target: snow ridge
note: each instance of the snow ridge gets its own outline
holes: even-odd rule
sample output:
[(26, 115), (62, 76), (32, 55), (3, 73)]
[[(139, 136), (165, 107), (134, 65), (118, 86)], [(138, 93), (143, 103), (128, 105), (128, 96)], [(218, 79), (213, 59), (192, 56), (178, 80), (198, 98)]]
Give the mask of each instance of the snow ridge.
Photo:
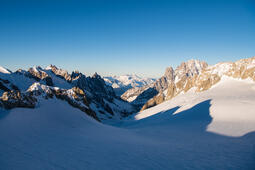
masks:
[(1, 66), (0, 67), (0, 72), (6, 74), (10, 74), (11, 72), (11, 71)]
[(73, 72), (70, 74), (66, 71), (59, 68), (53, 65), (51, 65), (44, 69), (39, 66), (35, 66), (28, 69), (28, 71), (20, 69), (13, 73), (10, 72), (6, 74), (1, 73), (0, 82), (0, 99), (0, 106), (9, 109), (17, 107), (27, 107), (32, 108), (36, 107), (41, 97), (45, 100), (51, 100), (55, 98), (66, 101), (72, 106), (79, 109), (87, 114), (97, 120), (107, 122), (110, 118), (112, 120), (116, 119), (118, 120), (134, 111), (133, 106), (129, 103), (120, 99), (116, 96), (112, 87), (105, 84), (104, 80), (102, 79), (100, 75), (96, 74), (91, 77), (87, 77), (78, 71)]

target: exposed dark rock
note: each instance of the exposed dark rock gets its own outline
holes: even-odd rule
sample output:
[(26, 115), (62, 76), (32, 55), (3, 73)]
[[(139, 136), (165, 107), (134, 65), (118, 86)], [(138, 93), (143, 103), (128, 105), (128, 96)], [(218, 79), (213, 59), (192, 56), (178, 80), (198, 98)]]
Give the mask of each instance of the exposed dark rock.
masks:
[(70, 83), (72, 80), (71, 75), (66, 71), (58, 68), (54, 65), (51, 65), (49, 66), (52, 72), (57, 76), (61, 78), (66, 80), (66, 81)]
[[(67, 102), (71, 105), (79, 109), (84, 112), (98, 121), (100, 121), (100, 120), (97, 116), (95, 112), (88, 107), (89, 105), (86, 98), (85, 94), (82, 90), (77, 87), (72, 88), (72, 89), (74, 92), (74, 94), (72, 95), (75, 100), (71, 100), (73, 99), (69, 97), (66, 90), (53, 90), (53, 94), (58, 98), (62, 100), (68, 101)], [(86, 105), (84, 106), (82, 105), (78, 102), (75, 101), (81, 101)]]
[(0, 89), (4, 91), (9, 91), (11, 90), (6, 87), (6, 85), (5, 87), (1, 81), (0, 84)]
[(1, 98), (0, 99), (5, 109), (11, 109), (17, 107), (34, 108), (36, 104), (37, 99), (30, 95), (21, 93), (20, 91), (11, 91), (7, 92), (4, 92)]
[(0, 81), (1, 81), (5, 84), (9, 84), (10, 83), (9, 80), (1, 79), (0, 77)]
[(36, 79), (34, 80), (39, 81), (49, 76), (48, 75), (46, 72), (42, 71), (41, 72), (42, 68), (41, 67), (37, 67), (35, 68), (30, 68), (28, 69), (28, 73), (31, 73), (29, 74), (31, 75), (28, 74), (29, 77), (30, 75), (30, 77)]
[(51, 86), (53, 86), (53, 82), (51, 77), (49, 76), (48, 76), (43, 79), (46, 83), (46, 85)]
[[(40, 96), (45, 99), (50, 99), (55, 97), (59, 99), (63, 100), (67, 102), (72, 106), (79, 109), (95, 119), (99, 121), (105, 119), (110, 116), (111, 118), (117, 114), (129, 114), (134, 110), (130, 109), (130, 112), (127, 112), (124, 107), (122, 109), (122, 103), (128, 104), (132, 109), (132, 106), (126, 102), (126, 103), (116, 96), (114, 91), (112, 87), (105, 84), (104, 80), (96, 73), (91, 77), (87, 77), (78, 71), (72, 72), (71, 76), (67, 71), (60, 69), (52, 65), (43, 70), (41, 67), (34, 67), (27, 70), (29, 71), (22, 70), (20, 69), (15, 72), (10, 74), (10, 82), (0, 79), (0, 88), (10, 93), (5, 93), (2, 97), (0, 101), (1, 105), (0, 106), (9, 109), (17, 107), (24, 107), (31, 108), (35, 107), (36, 103), (36, 99)], [(17, 84), (21, 84), (23, 80), (25, 84), (19, 87), (14, 85), (12, 79), (17, 77)], [(55, 85), (54, 84), (53, 80), (60, 81), (60, 87), (50, 87)], [(101, 110), (105, 113), (104, 117), (100, 116), (99, 110)], [(55, 77), (59, 77), (70, 84), (69, 85), (58, 79)], [(108, 104), (113, 102), (113, 105)], [(11, 83), (7, 85), (4, 83)], [(98, 114), (101, 118), (99, 120)], [(120, 118), (117, 115), (116, 118)], [(64, 85), (61, 87), (62, 83)]]
[(104, 107), (105, 110), (112, 115), (114, 115), (114, 114), (111, 108), (108, 104), (105, 104)]
[(11, 87), (13, 90), (18, 91), (19, 91), (19, 88), (15, 85), (12, 84)]
[[(189, 60), (191, 61), (184, 62), (174, 70), (173, 69), (172, 67), (168, 67), (165, 71), (165, 72), (164, 76), (163, 76), (157, 80), (155, 82), (152, 86), (142, 87), (139, 89), (131, 89), (125, 92), (121, 97), (122, 99), (127, 100), (128, 100), (134, 96), (139, 96), (131, 103), (137, 103), (142, 104), (145, 106), (140, 105), (140, 107), (143, 110), (158, 104), (175, 96), (182, 90), (186, 92), (187, 91), (192, 87), (194, 86), (195, 82), (194, 78), (198, 75), (208, 66), (207, 63), (196, 60)], [(149, 90), (148, 92), (148, 87), (155, 89), (152, 94)], [(144, 96), (141, 101), (140, 95)], [(151, 95), (149, 94), (145, 94), (147, 93), (151, 93)]]
[(72, 71), (71, 78), (73, 80), (74, 80), (81, 76), (83, 74), (78, 71), (74, 71), (73, 73)]

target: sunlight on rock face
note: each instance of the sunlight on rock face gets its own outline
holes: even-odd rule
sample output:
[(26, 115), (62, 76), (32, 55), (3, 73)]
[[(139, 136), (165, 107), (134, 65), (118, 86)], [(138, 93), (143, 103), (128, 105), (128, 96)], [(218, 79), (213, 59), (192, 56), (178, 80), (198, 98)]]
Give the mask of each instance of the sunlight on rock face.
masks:
[(222, 82), (214, 86), (209, 90), (204, 92), (198, 93), (194, 93), (194, 91), (190, 91), (184, 94), (178, 96), (168, 101), (149, 109), (143, 111), (138, 113), (135, 117), (136, 120), (145, 119), (151, 116), (158, 115), (158, 116), (168, 110), (177, 106), (180, 106), (176, 111), (171, 114), (176, 115), (184, 113), (182, 112), (187, 112), (198, 104), (204, 101), (211, 99), (211, 105), (209, 109), (209, 114), (212, 120), (206, 127), (206, 131), (222, 135), (228, 136), (239, 137), (249, 133), (255, 131), (255, 107), (254, 103), (255, 99), (254, 93), (252, 93), (255, 86), (251, 81), (247, 80), (241, 80), (225, 77), (223, 77)]

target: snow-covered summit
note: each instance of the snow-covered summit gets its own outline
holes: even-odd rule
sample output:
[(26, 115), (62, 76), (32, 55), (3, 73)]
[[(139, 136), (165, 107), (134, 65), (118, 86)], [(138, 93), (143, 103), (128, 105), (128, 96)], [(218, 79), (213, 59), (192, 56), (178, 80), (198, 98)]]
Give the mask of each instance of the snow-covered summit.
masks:
[(100, 124), (89, 117), (80, 110), (69, 105), (61, 100), (54, 98), (50, 100), (40, 100), (40, 106), (33, 109), (19, 108), (6, 111), (0, 109), (0, 128), (1, 140), (0, 144), (1, 156), (1, 169), (75, 169), (80, 170), (87, 169), (192, 169), (254, 169), (255, 165), (254, 159), (255, 125), (254, 84), (248, 83), (243, 80), (231, 80), (221, 82), (209, 90), (201, 93), (188, 93), (180, 95), (173, 99), (139, 113), (132, 117), (125, 118), (117, 127)]
[(48, 66), (44, 69), (46, 70), (50, 70), (56, 74), (59, 75), (63, 75), (61, 76), (68, 74), (68, 71), (62, 69), (57, 67), (57, 66), (51, 64), (51, 65)]
[(201, 61), (192, 59), (182, 63), (175, 69), (175, 75), (176, 79), (179, 79), (184, 76), (184, 74), (189, 77), (192, 76), (197, 75), (201, 73), (203, 69), (204, 69), (209, 65), (205, 62)]
[[(80, 72), (58, 74), (58, 68), (42, 69), (37, 67), (29, 69), (29, 71), (22, 70), (9, 74), (0, 74), (0, 103), (0, 159), (1, 169), (85, 169), (143, 169), (254, 169), (255, 165), (254, 156), (255, 130), (255, 94), (255, 58), (250, 58), (231, 63), (222, 63), (212, 66), (201, 65), (195, 61), (185, 63), (176, 69), (169, 67), (163, 76), (155, 82), (146, 86), (133, 88), (128, 92), (135, 92), (131, 99), (136, 98), (145, 102), (152, 98), (148, 104), (148, 109), (135, 113), (131, 104), (122, 100), (114, 94), (113, 88), (105, 84), (104, 80), (97, 74), (91, 77), (87, 77)], [(104, 125), (94, 119), (107, 123), (115, 126)], [(171, 100), (166, 101), (168, 96)]]
[(117, 95), (121, 95), (123, 93), (127, 90), (131, 88), (138, 87), (140, 87), (148, 85), (154, 82), (156, 80), (152, 78), (143, 78), (137, 75), (133, 74), (130, 75), (128, 74), (125, 75), (117, 76), (112, 76), (104, 77), (104, 81), (109, 85), (113, 87), (117, 93)]
[(39, 66), (32, 67), (27, 70), (20, 69), (13, 73), (7, 71), (9, 70), (3, 68), (1, 69), (5, 74), (0, 73), (0, 98), (3, 96), (4, 101), (0, 99), (0, 107), (11, 109), (18, 107), (35, 107), (38, 103), (38, 98), (43, 98), (47, 100), (54, 98), (65, 100), (69, 104), (81, 110), (99, 121), (106, 121), (110, 119), (121, 119), (123, 115), (127, 115), (134, 111), (133, 106), (129, 103), (120, 99), (116, 96), (112, 87), (105, 84), (104, 80), (97, 74), (91, 77), (87, 77), (83, 74), (77, 71), (70, 74), (65, 70), (59, 68), (53, 65), (43, 68)]
[[(192, 77), (196, 76), (202, 72), (208, 65), (206, 62), (201, 61), (192, 59), (182, 63), (175, 69), (171, 67), (166, 68), (165, 73), (162, 77), (158, 79), (153, 83), (149, 85), (142, 87), (138, 87), (127, 90), (121, 97), (123, 99), (133, 103), (133, 104), (138, 105), (138, 107), (145, 104), (148, 100), (152, 98), (159, 93), (167, 93), (167, 89), (172, 83), (176, 84), (175, 83), (179, 82), (184, 79), (187, 79), (187, 77)], [(162, 98), (158, 100), (161, 102), (165, 99)], [(180, 85), (178, 85), (184, 87), (185, 84), (181, 84)]]
[(11, 71), (1, 66), (0, 67), (0, 72), (6, 74), (10, 74), (11, 72)]
[(32, 92), (37, 91), (41, 93), (45, 92), (46, 93), (50, 93), (51, 88), (49, 88), (51, 87), (43, 84), (39, 84), (41, 83), (37, 82), (33, 84), (28, 88), (27, 92)]
[(149, 95), (153, 90), (147, 90), (149, 89), (144, 87), (140, 88), (133, 88), (128, 90), (121, 96), (123, 100), (131, 101), (132, 103), (141, 105), (142, 102), (144, 104), (142, 110), (149, 108), (163, 102), (163, 101), (171, 99), (179, 94), (184, 93), (188, 91), (193, 88), (197, 91), (204, 91), (209, 89), (215, 84), (221, 81), (222, 76), (226, 76), (231, 77), (239, 79), (251, 79), (255, 81), (255, 57), (244, 59), (234, 62), (226, 62), (220, 63), (210, 66), (206, 63), (202, 61), (196, 60), (190, 60), (186, 62), (181, 63), (175, 70), (171, 67), (167, 68), (164, 75), (153, 84), (153, 86), (150, 86), (150, 89), (154, 89), (155, 94), (153, 96)]
[(117, 88), (125, 86), (140, 87), (147, 85), (154, 82), (156, 80), (152, 78), (143, 78), (134, 74), (131, 75), (127, 74), (126, 75), (116, 76), (103, 77), (105, 78), (103, 79), (108, 83), (114, 87), (112, 88)]

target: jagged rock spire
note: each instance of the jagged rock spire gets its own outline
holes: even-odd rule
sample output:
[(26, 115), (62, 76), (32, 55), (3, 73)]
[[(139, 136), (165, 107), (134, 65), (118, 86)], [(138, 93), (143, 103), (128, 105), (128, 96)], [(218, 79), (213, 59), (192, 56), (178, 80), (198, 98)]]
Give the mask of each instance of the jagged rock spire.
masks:
[(92, 77), (92, 78), (101, 79), (101, 77), (96, 71), (93, 76)]
[(164, 76), (168, 79), (166, 80), (173, 80), (174, 78), (174, 71), (172, 67), (167, 67), (165, 71), (165, 72)]

